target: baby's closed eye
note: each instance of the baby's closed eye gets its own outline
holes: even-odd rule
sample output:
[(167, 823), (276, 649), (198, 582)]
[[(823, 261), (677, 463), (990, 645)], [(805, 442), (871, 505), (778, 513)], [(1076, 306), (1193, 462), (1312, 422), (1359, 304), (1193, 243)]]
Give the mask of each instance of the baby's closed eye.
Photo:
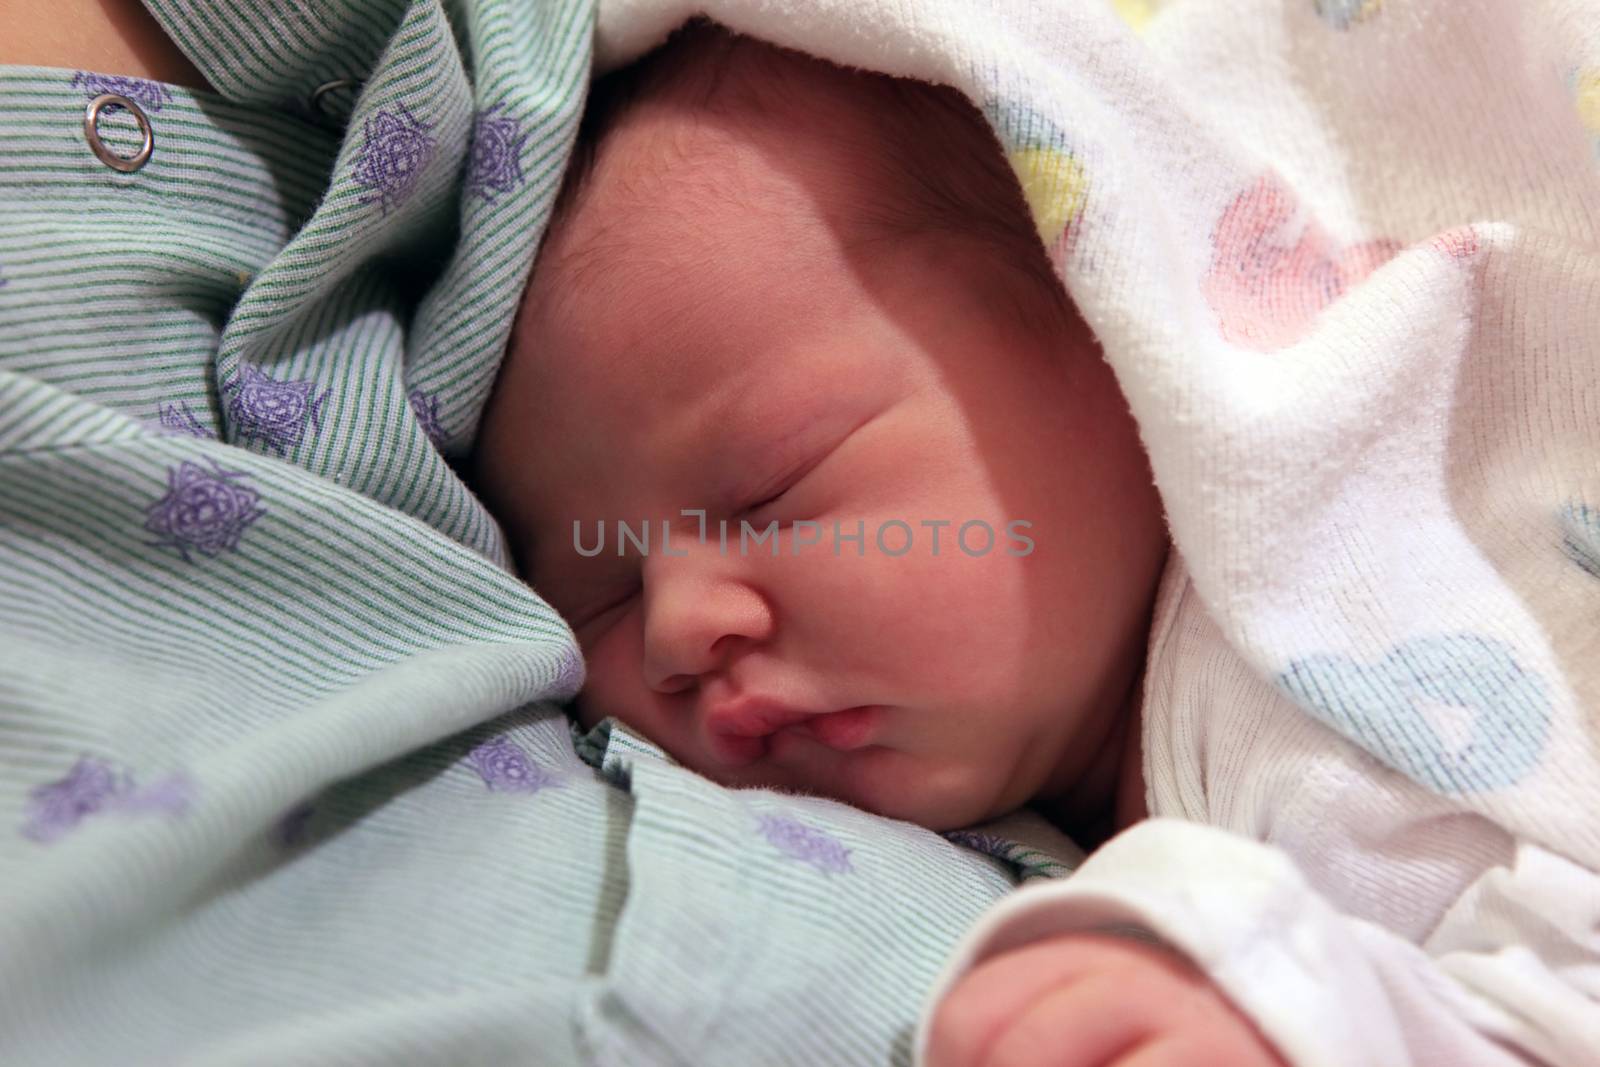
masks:
[(746, 495), (755, 502), (746, 505), (731, 516), (733, 520), (748, 519), (759, 513), (769, 510), (780, 504), (793, 504), (803, 483), (814, 479), (813, 474), (835, 449), (830, 449), (823, 453), (803, 458), (800, 462), (788, 465), (779, 476), (768, 480), (759, 488)]

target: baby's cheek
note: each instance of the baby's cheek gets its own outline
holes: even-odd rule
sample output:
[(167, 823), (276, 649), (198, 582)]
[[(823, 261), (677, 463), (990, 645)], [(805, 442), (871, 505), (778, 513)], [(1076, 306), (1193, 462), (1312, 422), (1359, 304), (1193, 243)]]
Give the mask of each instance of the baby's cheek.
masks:
[(636, 654), (630, 666), (625, 647), (627, 643), (623, 620), (618, 620), (609, 630), (583, 643), (587, 674), (585, 686), (578, 696), (576, 706), (580, 721), (588, 729), (607, 716), (614, 716), (633, 726), (639, 726), (629, 709), (634, 703), (628, 699), (629, 686), (637, 687), (640, 670)]
[(958, 550), (921, 560), (902, 574), (899, 598), (908, 636), (915, 636), (918, 656), (936, 655), (949, 675), (944, 684), (961, 687), (1013, 669), (1018, 638), (1028, 623), (1028, 608), (1022, 570), (1017, 559), (1004, 556), (999, 549), (977, 558)]
[(649, 738), (678, 760), (693, 765), (696, 758), (689, 732), (689, 720), (664, 707), (660, 697), (646, 685), (643, 658), (643, 620), (636, 607), (630, 607), (589, 643), (586, 652), (587, 682), (580, 696), (579, 719), (588, 727), (607, 717), (614, 717), (636, 732)]

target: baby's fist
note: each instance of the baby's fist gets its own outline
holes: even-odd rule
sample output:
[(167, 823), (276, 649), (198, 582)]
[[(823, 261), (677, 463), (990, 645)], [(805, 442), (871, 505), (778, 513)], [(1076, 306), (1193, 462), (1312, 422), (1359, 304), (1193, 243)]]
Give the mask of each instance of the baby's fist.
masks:
[(926, 1067), (1284, 1067), (1283, 1061), (1219, 990), (1182, 958), (1163, 949), (1113, 935), (1074, 933), (1049, 939), (988, 959), (962, 978), (938, 1006), (931, 1024)]

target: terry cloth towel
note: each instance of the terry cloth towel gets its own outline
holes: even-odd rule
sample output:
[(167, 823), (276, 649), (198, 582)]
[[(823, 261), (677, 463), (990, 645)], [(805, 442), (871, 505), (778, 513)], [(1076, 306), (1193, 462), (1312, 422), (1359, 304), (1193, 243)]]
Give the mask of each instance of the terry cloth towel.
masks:
[[(1467, 817), (1489, 821), (1540, 863), (1491, 871), (1466, 905), (1481, 908), (1478, 934), (1430, 956), (1396, 934), (1319, 913), (1316, 927), (1329, 972), (1314, 983), (1316, 1012), (1220, 968), (1244, 930), (1222, 883), (1208, 898), (1183, 893), (1192, 866), (1164, 862), (1155, 835), (1189, 834), (1185, 863), (1237, 864), (1251, 900), (1304, 899), (1295, 868), (1279, 850), (1196, 824), (1138, 826), (1083, 868), (1101, 898), (1118, 901), (1202, 962), (1296, 1064), (1501, 1063), (1513, 1056), (1591, 1065), (1600, 1050), (1600, 658), (1600, 6), (1578, 0), (1197, 0), (996, 4), (981, 0), (607, 0), (599, 5), (597, 67), (631, 60), (696, 11), (754, 36), (847, 64), (956, 86), (984, 111), (1018, 176), (1060, 277), (1099, 338), (1138, 420), (1197, 601), (1238, 660), (1282, 701), (1273, 714), (1308, 717)], [(1532, 1011), (1516, 987), (1562, 992), (1550, 1011)], [(1082, 875), (1028, 894), (1070, 896)], [(1156, 922), (1164, 907), (1187, 918), (1180, 931)], [(1409, 956), (1395, 985), (1388, 954)]]

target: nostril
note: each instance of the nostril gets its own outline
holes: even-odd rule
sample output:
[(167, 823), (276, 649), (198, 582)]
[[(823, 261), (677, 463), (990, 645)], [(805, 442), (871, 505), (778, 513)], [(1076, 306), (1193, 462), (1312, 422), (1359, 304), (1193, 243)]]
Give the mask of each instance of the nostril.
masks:
[(669, 694), (676, 694), (692, 688), (696, 685), (696, 676), (687, 674), (677, 674), (668, 677), (656, 686), (658, 691)]

